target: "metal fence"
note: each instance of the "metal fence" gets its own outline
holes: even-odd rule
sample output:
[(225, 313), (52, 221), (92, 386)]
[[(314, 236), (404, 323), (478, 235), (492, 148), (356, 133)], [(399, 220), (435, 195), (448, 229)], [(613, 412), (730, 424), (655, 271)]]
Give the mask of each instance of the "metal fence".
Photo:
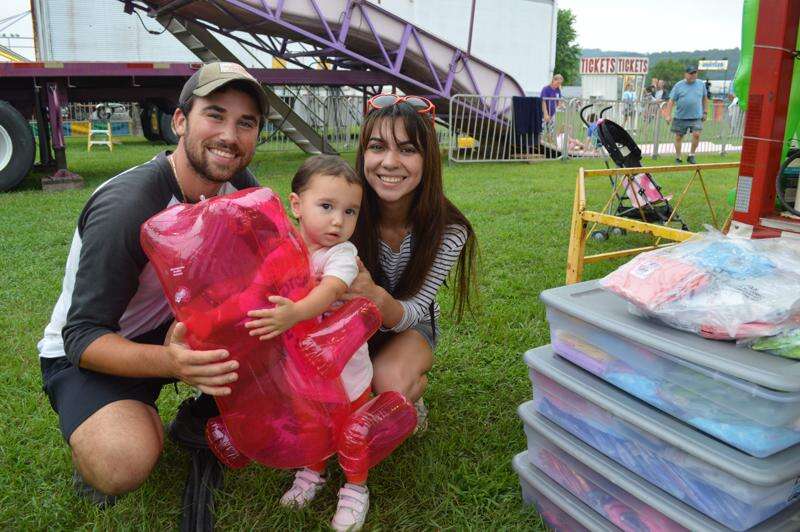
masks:
[[(278, 95), (304, 120), (316, 131), (327, 139), (331, 146), (339, 152), (354, 152), (357, 148), (366, 99), (362, 94), (345, 94), (339, 87), (280, 87), (275, 89)], [(71, 103), (61, 109), (65, 136), (86, 135), (93, 121), (111, 121), (114, 135), (142, 135), (140, 118), (141, 106), (135, 102), (98, 102), (94, 103)], [(274, 152), (290, 152), (299, 150), (295, 143), (280, 130), (280, 122), (273, 123), (267, 122), (258, 150)], [(436, 128), (440, 144), (447, 147), (450, 137), (447, 125), (437, 124)]]
[[(644, 157), (674, 159), (676, 154), (675, 137), (665, 116), (666, 102), (574, 99), (567, 100), (543, 99), (540, 110), (530, 110), (533, 100), (515, 102), (511, 97), (501, 96), (457, 95), (451, 101), (449, 111), (449, 126), (452, 133), (448, 148), (448, 157), (451, 162), (493, 162), (536, 161), (548, 159), (593, 158), (607, 157), (605, 151), (581, 119), (581, 110), (587, 122), (595, 122), (601, 115), (623, 126), (638, 144)], [(728, 106), (720, 100), (710, 102), (708, 114), (696, 153), (722, 155), (741, 152), (744, 115), (738, 106)], [(685, 135), (680, 149), (684, 156), (690, 152), (691, 135)], [(546, 113), (551, 115), (549, 121), (543, 119), (541, 125), (533, 122)]]
[(522, 113), (513, 113), (513, 98), (508, 96), (487, 96), (460, 94), (451, 99), (448, 111), (449, 139), (448, 144), (448, 159), (453, 162), (466, 162), (511, 161), (540, 159), (544, 157), (536, 144), (532, 125), (527, 121), (523, 124)]
[[(325, 100), (324, 127), (322, 133), (334, 149), (340, 152), (352, 152), (357, 151), (361, 126), (365, 112), (364, 108), (366, 100), (363, 95), (332, 95)], [(436, 124), (436, 129), (438, 140), (441, 146), (446, 147), (450, 141), (450, 131), (446, 125)]]
[[(92, 124), (100, 123), (104, 125), (110, 123), (113, 136), (141, 135), (138, 104), (129, 102), (105, 102), (77, 103), (73, 102), (61, 107), (62, 132), (65, 137), (78, 136), (87, 136), (92, 128)], [(38, 124), (32, 119), (30, 125), (35, 135), (38, 135)]]
[(324, 125), (323, 134), (333, 148), (340, 152), (351, 152), (357, 150), (359, 132), (363, 114), (364, 98), (360, 95), (332, 95), (325, 100)]

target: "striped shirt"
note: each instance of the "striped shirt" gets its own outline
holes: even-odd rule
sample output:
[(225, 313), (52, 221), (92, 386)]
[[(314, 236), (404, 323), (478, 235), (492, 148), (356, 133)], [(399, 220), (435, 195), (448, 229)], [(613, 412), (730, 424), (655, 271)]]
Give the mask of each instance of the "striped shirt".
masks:
[[(431, 320), (431, 309), (437, 319), (440, 314), (439, 306), (435, 299), (439, 288), (444, 282), (457, 260), (467, 240), (467, 232), (465, 227), (460, 225), (448, 225), (445, 230), (440, 246), (429, 271), (422, 285), (417, 293), (406, 299), (398, 301), (403, 308), (404, 312), (402, 319), (391, 329), (383, 329), (395, 332), (401, 332), (421, 322)], [(397, 286), (412, 256), (412, 233), (405, 236), (397, 253), (383, 239), (379, 243), (379, 260), (387, 285), (383, 287), (392, 293)]]

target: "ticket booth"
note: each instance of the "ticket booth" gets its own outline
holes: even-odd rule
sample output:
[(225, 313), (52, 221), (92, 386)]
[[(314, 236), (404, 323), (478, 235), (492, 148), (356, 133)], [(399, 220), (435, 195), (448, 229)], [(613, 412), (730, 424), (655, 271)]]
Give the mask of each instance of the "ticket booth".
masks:
[[(643, 97), (646, 84), (646, 76), (649, 69), (649, 60), (645, 57), (586, 57), (581, 59), (581, 77), (582, 97), (585, 102), (597, 102), (594, 109), (588, 112), (598, 114), (607, 107), (612, 106), (603, 116), (611, 119), (627, 128), (637, 129), (642, 114), (652, 112), (643, 101)], [(623, 91), (629, 83), (632, 87), (635, 97), (633, 102), (622, 102)]]
[(633, 89), (637, 96), (637, 100), (640, 100), (646, 85), (646, 76), (649, 69), (649, 60), (645, 57), (583, 57), (581, 61), (580, 71), (581, 77), (582, 95), (583, 99), (620, 100), (625, 86), (629, 82), (633, 84)]

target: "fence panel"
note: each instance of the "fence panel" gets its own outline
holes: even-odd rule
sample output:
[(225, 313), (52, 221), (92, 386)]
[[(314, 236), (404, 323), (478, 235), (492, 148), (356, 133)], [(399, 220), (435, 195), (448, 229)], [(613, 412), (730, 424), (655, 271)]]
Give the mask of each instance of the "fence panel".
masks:
[[(566, 141), (572, 149), (561, 155), (565, 158), (578, 158), (595, 157), (604, 155), (604, 150), (595, 151), (591, 149), (586, 126), (580, 122), (579, 111), (586, 105), (592, 105), (584, 112), (587, 118), (592, 114), (599, 116), (601, 111), (608, 108), (603, 115), (624, 127), (640, 148), (643, 157), (676, 159), (675, 133), (671, 131), (671, 124), (666, 118), (666, 102), (658, 101), (646, 101), (628, 102), (573, 99), (566, 104), (566, 111), (556, 127), (559, 135), (566, 133), (571, 137)], [(741, 152), (744, 119), (742, 110), (736, 106), (727, 109), (721, 101), (716, 100), (711, 103), (708, 118), (704, 123), (696, 153), (722, 155)], [(683, 136), (681, 147), (682, 159), (690, 153), (692, 136), (688, 134)], [(574, 131), (580, 131), (579, 135), (571, 136)], [(580, 143), (584, 143), (584, 148), (579, 147)]]
[[(451, 162), (493, 162), (536, 161), (546, 159), (594, 158), (607, 156), (593, 129), (581, 120), (581, 110), (587, 122), (594, 123), (601, 115), (623, 126), (642, 150), (642, 157), (675, 159), (676, 155), (675, 137), (665, 116), (666, 102), (647, 100), (633, 101), (585, 99), (576, 98), (568, 100), (544, 99), (541, 104), (551, 119), (538, 124), (532, 124), (531, 116), (536, 116), (529, 107), (533, 99), (524, 104), (513, 101), (511, 97), (461, 94), (451, 98), (448, 121), (451, 133), (447, 156)], [(719, 99), (711, 103), (708, 118), (705, 122), (696, 153), (722, 155), (741, 151), (742, 130), (744, 122), (743, 112), (737, 106), (727, 107)], [(692, 135), (684, 135), (681, 147), (682, 157), (690, 153)]]
[(514, 113), (512, 96), (488, 96), (460, 94), (451, 98), (448, 113), (449, 137), (440, 132), (440, 138), (447, 139), (448, 157), (451, 162), (502, 162), (529, 161), (545, 158), (536, 142), (535, 124), (531, 121), (532, 109), (527, 109), (523, 112)]
[(357, 150), (359, 131), (363, 116), (364, 99), (362, 95), (331, 95), (325, 101), (324, 124), (324, 135), (333, 148), (340, 152), (351, 152)]

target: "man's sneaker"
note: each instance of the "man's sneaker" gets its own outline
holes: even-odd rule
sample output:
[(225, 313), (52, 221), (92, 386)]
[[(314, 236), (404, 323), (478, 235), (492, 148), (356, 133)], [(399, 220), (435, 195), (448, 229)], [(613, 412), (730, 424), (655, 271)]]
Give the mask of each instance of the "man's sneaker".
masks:
[(117, 501), (117, 497), (103, 493), (87, 483), (76, 469), (73, 469), (72, 483), (77, 495), (88, 500), (89, 501), (100, 509), (105, 509), (114, 505)]
[(413, 434), (424, 433), (428, 428), (428, 409), (424, 403), (423, 399), (419, 398), (414, 404), (417, 414), (417, 425), (414, 430)]
[(675, 158), (675, 163), (678, 164), (682, 164), (683, 162), (681, 158)]
[(338, 500), (337, 509), (331, 523), (333, 529), (340, 532), (354, 532), (360, 530), (364, 523), (369, 507), (369, 491), (367, 487), (360, 485), (347, 483), (338, 491)]
[(292, 487), (280, 498), (280, 504), (285, 507), (290, 507), (299, 509), (304, 507), (311, 501), (312, 501), (325, 484), (326, 478), (318, 472), (308, 468), (297, 471)]
[(687, 163), (692, 164), (696, 164), (696, 162), (695, 155), (691, 155), (687, 157)]

